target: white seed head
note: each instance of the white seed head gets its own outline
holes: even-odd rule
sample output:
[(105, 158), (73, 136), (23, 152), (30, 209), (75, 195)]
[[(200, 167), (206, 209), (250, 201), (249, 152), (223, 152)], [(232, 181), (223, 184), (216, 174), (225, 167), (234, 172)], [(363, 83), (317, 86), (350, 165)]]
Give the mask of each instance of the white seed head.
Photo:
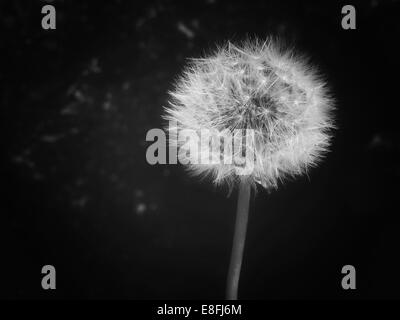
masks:
[[(247, 157), (249, 154), (253, 162), (213, 163), (207, 164), (193, 160), (221, 149), (212, 147), (213, 143), (200, 143), (194, 139), (184, 142), (173, 134), (170, 142), (187, 150), (198, 150), (190, 153), (183, 152), (189, 160), (187, 167), (194, 175), (210, 175), (214, 183), (219, 184), (225, 182), (231, 184), (240, 179), (246, 179), (253, 185), (260, 184), (267, 189), (276, 188), (282, 179), (304, 173), (310, 166), (314, 166), (329, 148), (331, 131), (334, 126), (332, 117), (333, 101), (328, 92), (325, 84), (313, 67), (307, 64), (303, 56), (296, 56), (292, 50), (283, 50), (276, 41), (269, 39), (263, 43), (258, 40), (248, 41), (236, 46), (230, 43), (216, 50), (213, 55), (200, 59), (192, 59), (177, 83), (168, 106), (164, 118), (178, 124), (168, 129), (175, 133), (186, 128), (197, 132), (208, 130), (215, 138), (223, 132), (231, 133), (235, 142), (238, 129), (252, 129), (254, 134), (247, 143), (241, 143)], [(232, 149), (234, 154), (243, 152)]]

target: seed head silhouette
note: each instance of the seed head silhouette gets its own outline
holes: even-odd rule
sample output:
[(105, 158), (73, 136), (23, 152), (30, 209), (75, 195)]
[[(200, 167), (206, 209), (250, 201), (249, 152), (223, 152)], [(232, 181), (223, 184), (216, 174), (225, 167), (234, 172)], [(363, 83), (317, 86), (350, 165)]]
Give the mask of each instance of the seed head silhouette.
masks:
[[(173, 134), (170, 143), (182, 148), (187, 167), (194, 175), (209, 175), (215, 184), (227, 183), (231, 186), (239, 185), (237, 213), (231, 258), (228, 273), (226, 297), (230, 299), (237, 299), (238, 287), (247, 226), (251, 188), (260, 185), (269, 190), (276, 189), (281, 181), (288, 177), (293, 177), (306, 172), (309, 167), (315, 166), (328, 150), (334, 125), (332, 113), (334, 106), (333, 100), (322, 78), (306, 57), (295, 54), (293, 50), (283, 49), (279, 42), (270, 38), (263, 42), (256, 40), (249, 40), (237, 45), (229, 43), (219, 48), (211, 55), (204, 58), (191, 60), (171, 93), (171, 100), (165, 110), (164, 118), (176, 124), (168, 128)], [(221, 151), (220, 144), (215, 145), (218, 139), (210, 139), (200, 145), (196, 139), (182, 141), (176, 133), (187, 129), (195, 132), (205, 130), (217, 138), (227, 132), (233, 136), (233, 144), (239, 140), (241, 148), (236, 149), (224, 144), (223, 148), (228, 148), (234, 156), (244, 152), (254, 161), (247, 162), (237, 161), (230, 163), (220, 162), (206, 163), (193, 160), (217, 153), (217, 159)], [(237, 135), (235, 130), (252, 130), (253, 134), (249, 140), (244, 141), (242, 135)]]
[[(254, 129), (254, 136), (251, 144), (244, 146), (245, 153), (250, 154), (254, 160), (251, 170), (245, 170), (242, 163), (233, 163), (229, 165), (225, 163), (206, 164), (189, 161), (204, 154), (208, 154), (219, 148), (214, 148), (209, 144), (201, 144), (198, 154), (188, 153), (188, 168), (194, 175), (209, 175), (217, 185), (226, 182), (230, 185), (244, 178), (254, 186), (258, 184), (268, 189), (276, 188), (285, 177), (295, 176), (306, 172), (308, 167), (315, 166), (328, 149), (330, 142), (330, 133), (333, 126), (332, 116), (333, 102), (329, 95), (324, 82), (304, 56), (296, 56), (292, 50), (284, 50), (278, 42), (270, 39), (264, 42), (257, 40), (245, 42), (237, 46), (229, 42), (209, 57), (198, 59), (192, 59), (171, 93), (171, 100), (166, 110), (165, 119), (176, 121), (177, 127), (168, 129), (172, 131), (187, 129), (198, 131), (204, 129), (217, 135), (223, 132), (231, 132), (236, 129)], [(177, 135), (172, 135), (176, 140), (170, 142), (192, 150), (188, 144), (178, 140)], [(249, 175), (242, 174), (251, 171)]]

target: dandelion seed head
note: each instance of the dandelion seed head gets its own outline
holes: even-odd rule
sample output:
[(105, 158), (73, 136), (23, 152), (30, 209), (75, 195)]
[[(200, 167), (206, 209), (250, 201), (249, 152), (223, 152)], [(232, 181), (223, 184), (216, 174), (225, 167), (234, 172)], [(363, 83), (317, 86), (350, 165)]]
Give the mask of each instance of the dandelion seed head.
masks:
[[(228, 43), (206, 58), (192, 59), (177, 82), (168, 105), (165, 109), (164, 119), (177, 122), (177, 126), (168, 129), (175, 132), (184, 128), (196, 131), (209, 130), (215, 137), (224, 132), (232, 133), (236, 130), (252, 129), (254, 133), (251, 143), (242, 145), (246, 153), (252, 155), (254, 161), (250, 171), (245, 171), (247, 164), (233, 162), (232, 164), (218, 163), (205, 164), (189, 161), (187, 168), (195, 175), (209, 175), (215, 184), (227, 183), (231, 185), (240, 179), (246, 179), (253, 185), (259, 184), (267, 189), (276, 188), (283, 179), (305, 173), (309, 167), (315, 166), (329, 148), (332, 130), (334, 126), (332, 116), (333, 102), (325, 83), (304, 56), (295, 55), (293, 50), (284, 50), (277, 40), (268, 39), (265, 43), (258, 40), (249, 40), (238, 45)], [(191, 153), (186, 156), (191, 160), (216, 151), (208, 144), (200, 144), (197, 153)], [(199, 143), (194, 141), (185, 144), (176, 137), (169, 142), (188, 149), (191, 143)]]

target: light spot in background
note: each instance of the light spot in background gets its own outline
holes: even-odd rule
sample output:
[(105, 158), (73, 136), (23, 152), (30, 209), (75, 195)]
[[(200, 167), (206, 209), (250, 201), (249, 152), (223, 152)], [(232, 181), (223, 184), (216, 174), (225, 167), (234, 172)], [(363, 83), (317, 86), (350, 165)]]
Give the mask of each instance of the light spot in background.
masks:
[(373, 8), (377, 7), (379, 3), (377, 0), (371, 0), (370, 2), (370, 6)]
[(88, 197), (86, 196), (82, 196), (82, 197), (75, 199), (74, 199), (71, 201), (71, 205), (74, 207), (83, 208), (85, 207), (88, 201)]
[(146, 213), (147, 207), (145, 203), (139, 203), (138, 205), (137, 203), (135, 210), (137, 215), (140, 216), (144, 215), (145, 211)]
[(102, 70), (100, 66), (99, 67), (99, 62), (98, 58), (93, 58), (90, 62), (89, 67), (89, 71), (93, 73), (101, 73)]
[(369, 146), (372, 148), (379, 146), (382, 142), (382, 138), (381, 138), (380, 134), (374, 134), (374, 135), (371, 140)]
[(73, 129), (72, 127), (69, 131), (71, 135), (72, 133), (74, 135), (79, 133), (80, 132), (79, 129), (74, 127)]
[(106, 99), (104, 103), (103, 104), (103, 110), (107, 111), (111, 110), (112, 106), (111, 99), (112, 101), (112, 94), (111, 92), (107, 92), (106, 97)]
[(157, 15), (157, 10), (153, 7), (151, 8), (149, 9), (151, 10), (148, 10), (147, 18), (152, 19), (156, 17)]
[(277, 30), (278, 34), (285, 34), (286, 30), (287, 32), (288, 26), (285, 22), (282, 22), (278, 24)]
[(139, 189), (135, 189), (134, 191), (134, 195), (136, 198), (140, 198), (144, 196), (144, 194), (143, 190)]
[(102, 70), (99, 65), (99, 61), (98, 58), (92, 58), (89, 63), (87, 67), (83, 70), (82, 75), (86, 76), (90, 74), (96, 74), (101, 73)]
[(156, 211), (158, 209), (158, 205), (155, 203), (151, 203), (149, 207), (150, 210), (152, 211)]
[(21, 155), (15, 155), (17, 156), (13, 156), (11, 159), (12, 162), (19, 165), (24, 165), (30, 168), (34, 168), (35, 167), (35, 163), (26, 157), (27, 156)]
[(13, 163), (20, 166), (25, 167), (31, 170), (31, 175), (32, 179), (36, 181), (40, 181), (44, 179), (46, 177), (40, 172), (39, 172), (37, 167), (35, 163), (29, 158), (31, 155), (31, 149), (27, 148), (26, 149), (22, 151), (19, 155), (11, 156), (10, 159)]
[(83, 93), (78, 89), (77, 89), (73, 91), (73, 95), (76, 100), (80, 102), (85, 102), (86, 100), (86, 99)]
[(195, 35), (193, 31), (186, 26), (183, 22), (178, 22), (177, 26), (178, 30), (182, 33), (189, 39), (193, 39)]
[(63, 138), (65, 136), (63, 135), (43, 135), (40, 140), (43, 142), (48, 143), (54, 143)]
[(73, 102), (68, 104), (60, 111), (61, 116), (62, 115), (74, 115), (78, 114), (77, 108), (78, 104), (79, 103)]
[(33, 179), (37, 181), (43, 180), (44, 178), (44, 176), (39, 172), (35, 172), (33, 175)]
[(16, 156), (12, 158), (12, 161), (17, 164), (23, 164), (25, 160), (22, 156)]
[(85, 182), (86, 180), (84, 178), (78, 177), (75, 181), (75, 185), (78, 186), (82, 186)]
[(146, 21), (145, 18), (139, 18), (136, 23), (136, 28), (140, 28), (145, 22)]
[(119, 180), (119, 178), (117, 174), (113, 173), (109, 176), (109, 179), (113, 182), (115, 182)]
[(385, 135), (381, 133), (375, 133), (371, 139), (368, 145), (368, 147), (372, 149), (377, 148), (385, 148), (389, 149), (394, 147), (394, 144), (392, 139), (386, 135)]
[(129, 81), (125, 81), (122, 85), (122, 90), (125, 91), (129, 90), (131, 86), (131, 83)]
[(136, 28), (139, 28), (144, 25), (144, 23), (148, 20), (152, 20), (150, 19), (156, 18), (157, 14), (157, 9), (153, 7), (149, 9), (144, 17), (140, 17), (136, 22)]
[(94, 101), (93, 100), (87, 92), (87, 87), (86, 85), (82, 85), (82, 88), (78, 88), (79, 85), (75, 83), (74, 83), (68, 87), (66, 94), (67, 96), (71, 96), (77, 101), (75, 102), (84, 103), (91, 103)]
[(199, 20), (197, 19), (193, 19), (191, 22), (191, 24), (195, 29), (199, 29)]

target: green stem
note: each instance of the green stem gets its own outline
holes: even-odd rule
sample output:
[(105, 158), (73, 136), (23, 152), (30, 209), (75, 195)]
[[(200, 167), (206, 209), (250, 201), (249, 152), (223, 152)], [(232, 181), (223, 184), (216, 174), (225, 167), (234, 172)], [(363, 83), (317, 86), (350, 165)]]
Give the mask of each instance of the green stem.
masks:
[(227, 280), (226, 297), (229, 300), (237, 300), (238, 292), (238, 288), (241, 268), (245, 243), (247, 226), (248, 218), (251, 187), (249, 183), (245, 181), (241, 181), (239, 186), (236, 218), (234, 236), (230, 262)]

